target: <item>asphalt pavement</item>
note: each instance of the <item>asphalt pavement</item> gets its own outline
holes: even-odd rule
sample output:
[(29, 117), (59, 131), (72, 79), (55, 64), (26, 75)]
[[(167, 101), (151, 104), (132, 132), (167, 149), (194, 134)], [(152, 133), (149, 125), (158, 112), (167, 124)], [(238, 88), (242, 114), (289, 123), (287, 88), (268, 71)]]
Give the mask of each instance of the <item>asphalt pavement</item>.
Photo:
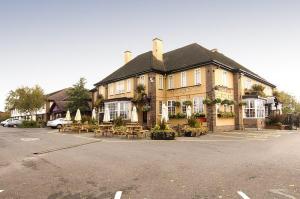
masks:
[(196, 138), (179, 138), (175, 141), (130, 140), (115, 138), (93, 138), (92, 134), (63, 134), (51, 129), (30, 129), (4, 128), (0, 127), (0, 198), (7, 199), (17, 198), (34, 199), (79, 199), (84, 198), (89, 199), (116, 198), (161, 199), (189, 198), (193, 199), (216, 198), (245, 198), (271, 199), (300, 198), (300, 133), (296, 131), (267, 131), (231, 132), (210, 134)]

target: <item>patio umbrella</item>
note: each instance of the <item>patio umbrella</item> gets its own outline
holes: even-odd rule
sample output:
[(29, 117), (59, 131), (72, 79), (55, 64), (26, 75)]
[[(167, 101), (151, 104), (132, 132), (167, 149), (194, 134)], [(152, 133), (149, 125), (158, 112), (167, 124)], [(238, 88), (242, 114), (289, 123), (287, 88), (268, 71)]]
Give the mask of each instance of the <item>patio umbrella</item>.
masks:
[(110, 115), (109, 108), (107, 107), (105, 107), (104, 115), (103, 122), (110, 122)]
[(69, 109), (66, 114), (65, 120), (70, 121), (71, 121), (71, 117)]
[(92, 111), (92, 120), (96, 120), (96, 110), (95, 107)]
[(134, 123), (138, 122), (138, 116), (136, 106), (133, 106), (133, 108), (131, 114), (131, 122)]
[(191, 106), (188, 106), (186, 110), (187, 119), (188, 117), (189, 119), (192, 115), (192, 110)]
[(168, 108), (164, 103), (162, 106), (162, 111), (161, 122), (164, 118), (165, 122), (168, 122), (169, 119), (168, 114)]
[(79, 109), (78, 108), (75, 116), (75, 121), (80, 122), (82, 120), (81, 117), (81, 113)]

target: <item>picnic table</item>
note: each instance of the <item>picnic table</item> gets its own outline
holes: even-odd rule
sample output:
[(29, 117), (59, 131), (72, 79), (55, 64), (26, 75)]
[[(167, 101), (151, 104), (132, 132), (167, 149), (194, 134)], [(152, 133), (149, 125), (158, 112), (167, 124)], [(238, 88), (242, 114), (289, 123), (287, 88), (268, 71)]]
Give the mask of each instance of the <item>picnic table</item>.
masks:
[(130, 135), (131, 136), (132, 136), (133, 139), (135, 135), (138, 139), (139, 136), (143, 136), (146, 137), (146, 132), (149, 132), (145, 130), (143, 130), (143, 127), (137, 123), (136, 124), (132, 123), (130, 123), (126, 125), (127, 130), (126, 131), (126, 135), (128, 139)]
[(112, 136), (114, 134), (113, 125), (110, 123), (106, 123), (99, 125), (97, 129), (96, 128), (94, 132), (96, 137), (98, 133), (102, 134), (102, 136), (108, 136), (109, 133)]

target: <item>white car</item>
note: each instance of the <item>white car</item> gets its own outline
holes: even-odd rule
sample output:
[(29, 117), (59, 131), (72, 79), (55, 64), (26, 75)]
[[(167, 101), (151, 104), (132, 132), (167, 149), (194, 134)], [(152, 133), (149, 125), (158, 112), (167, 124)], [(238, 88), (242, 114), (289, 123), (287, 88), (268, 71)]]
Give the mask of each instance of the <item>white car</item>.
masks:
[(24, 120), (20, 119), (11, 118), (11, 120), (10, 118), (4, 126), (5, 127), (17, 127), (21, 125), (22, 124)]
[(8, 122), (10, 119), (7, 119), (5, 120), (0, 123), (2, 127), (3, 126), (4, 127)]
[(58, 129), (62, 127), (63, 125), (67, 124), (71, 124), (74, 122), (70, 121), (64, 119), (66, 118), (57, 118), (57, 119), (50, 121), (47, 122), (47, 127), (55, 128), (59, 128)]

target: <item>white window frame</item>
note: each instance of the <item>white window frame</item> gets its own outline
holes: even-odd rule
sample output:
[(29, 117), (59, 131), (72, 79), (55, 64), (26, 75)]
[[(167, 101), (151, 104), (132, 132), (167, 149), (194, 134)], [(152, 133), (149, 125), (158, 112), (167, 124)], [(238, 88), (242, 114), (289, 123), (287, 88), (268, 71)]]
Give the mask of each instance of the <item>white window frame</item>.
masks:
[(227, 75), (228, 75), (227, 71), (223, 70), (222, 73), (222, 85), (226, 87), (228, 86), (228, 80)]
[(251, 89), (252, 85), (252, 83), (251, 79), (246, 79), (245, 82), (245, 88), (247, 89)]
[(127, 79), (127, 92), (131, 92), (131, 79)]
[(159, 115), (162, 115), (162, 109), (163, 101), (159, 101)]
[(176, 114), (176, 110), (175, 101), (173, 100), (169, 100), (167, 101), (168, 113), (170, 115), (175, 115)]
[(145, 75), (141, 75), (139, 78), (139, 84), (144, 85), (145, 85)]
[(164, 80), (163, 75), (159, 75), (159, 89), (164, 89)]
[(203, 97), (201, 96), (197, 97), (194, 97), (193, 100), (193, 112), (196, 113), (203, 113), (204, 111)]
[(201, 85), (201, 69), (199, 68), (197, 69), (195, 69), (194, 72), (194, 85)]
[(116, 94), (120, 94), (125, 93), (125, 83), (123, 80), (121, 81), (116, 82)]
[(118, 117), (122, 116), (124, 120), (129, 120), (131, 116), (131, 102), (129, 101), (116, 101), (114, 102), (109, 102), (105, 103), (105, 108), (108, 107), (110, 115), (111, 120), (117, 119), (115, 118)]
[(174, 76), (173, 75), (169, 75), (168, 78), (168, 89), (173, 89), (174, 87)]
[(181, 113), (186, 114), (187, 108), (186, 104), (185, 106), (184, 103), (186, 100), (186, 99), (182, 99), (181, 102)]
[[(243, 101), (247, 104), (243, 107), (243, 113), (244, 118), (250, 119), (265, 118), (265, 107), (264, 100), (260, 99), (252, 98), (250, 98)], [(252, 104), (253, 106), (250, 105)]]
[(184, 72), (181, 72), (181, 87), (186, 87), (187, 85), (187, 75), (186, 71), (182, 71)]

